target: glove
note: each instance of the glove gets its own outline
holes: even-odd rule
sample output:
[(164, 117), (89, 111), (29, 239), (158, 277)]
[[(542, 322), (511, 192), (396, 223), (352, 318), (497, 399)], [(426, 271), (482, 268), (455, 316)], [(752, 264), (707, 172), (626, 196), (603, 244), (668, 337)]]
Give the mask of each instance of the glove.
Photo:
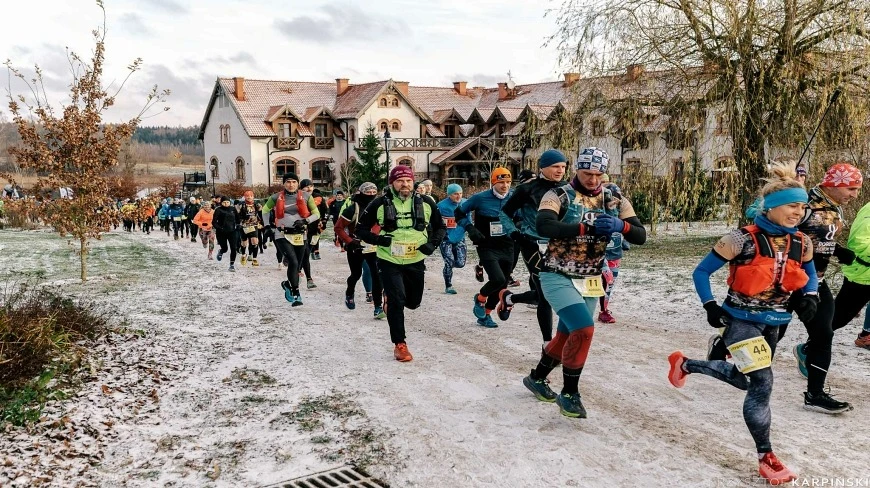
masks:
[(790, 300), (786, 310), (796, 312), (798, 317), (801, 322), (806, 323), (814, 318), (816, 314), (819, 302), (820, 301), (818, 295), (812, 294), (814, 295), (804, 295), (796, 300)]
[(621, 233), (624, 228), (624, 222), (619, 218), (606, 214), (600, 214), (594, 221), (595, 234), (600, 235), (610, 235), (614, 233)]
[(306, 224), (304, 220), (298, 220), (294, 222), (293, 227), (295, 229), (302, 229), (306, 227)]
[(833, 255), (838, 259), (840, 263), (846, 265), (852, 265), (857, 255), (851, 250), (846, 247), (843, 247), (837, 244), (834, 251)]
[(362, 248), (361, 242), (357, 239), (353, 239), (350, 243), (345, 244), (345, 250), (348, 252), (352, 252), (356, 250), (358, 250)]
[(428, 242), (418, 247), (418, 250), (424, 254), (428, 256), (432, 254), (435, 251), (436, 247), (432, 244)]
[(376, 244), (379, 246), (385, 247), (389, 247), (391, 244), (392, 240), (392, 236), (388, 235), (379, 235), (376, 240)]
[(703, 305), (703, 306), (707, 313), (707, 320), (709, 325), (715, 328), (727, 326), (723, 319), (727, 320), (730, 316), (723, 308), (714, 301), (709, 301)]
[(472, 225), (466, 227), (467, 234), (471, 240), (475, 245), (481, 243), (485, 238), (484, 234)]

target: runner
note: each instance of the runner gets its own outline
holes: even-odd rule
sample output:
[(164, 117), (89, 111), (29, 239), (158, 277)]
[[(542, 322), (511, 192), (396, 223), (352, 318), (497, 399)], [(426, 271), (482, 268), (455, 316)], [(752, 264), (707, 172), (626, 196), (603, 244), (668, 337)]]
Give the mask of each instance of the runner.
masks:
[[(627, 198), (617, 200), (601, 184), (601, 175), (607, 171), (608, 159), (605, 151), (592, 147), (581, 150), (575, 165), (576, 171), (570, 183), (547, 192), (541, 200), (535, 226), (536, 234), (548, 239), (547, 250), (539, 277), (544, 296), (559, 317), (556, 335), (545, 347), (539, 363), (522, 382), (540, 401), (557, 402), (563, 415), (574, 418), (586, 418), (586, 411), (581, 401), (578, 386), (589, 350), (594, 330), (593, 314), (599, 297), (605, 294), (601, 282), (601, 273), (604, 263), (606, 246), (613, 232), (621, 232), (631, 243), (644, 244), (647, 234)], [(563, 389), (557, 396), (547, 385), (546, 379), (550, 372), (563, 362)], [(619, 218), (608, 214), (604, 210), (613, 206), (619, 209)]]
[(269, 218), (269, 212), (275, 208), (274, 225), (276, 230), (275, 241), (276, 250), (280, 252), (287, 265), (287, 280), (281, 283), (286, 299), (293, 307), (303, 305), (299, 288), (299, 270), (306, 257), (307, 248), (305, 240), (305, 230), (308, 224), (319, 220), (320, 216), (312, 197), (299, 189), (299, 177), (293, 173), (284, 173), (283, 178), (284, 189), (269, 197), (262, 210), (264, 221)]
[(259, 249), (259, 232), (263, 226), (262, 206), (254, 201), (254, 193), (250, 190), (244, 191), (244, 201), (238, 212), (239, 226), (240, 224), (240, 240), (239, 253), (241, 254), (240, 263), (243, 267), (247, 263), (246, 248), (250, 253), (252, 266), (259, 267), (258, 257)]
[(191, 196), (188, 204), (185, 208), (184, 213), (187, 225), (187, 236), (191, 237), (191, 242), (196, 242), (198, 231), (197, 225), (193, 222), (193, 218), (197, 215), (202, 206), (195, 196)]
[(215, 233), (212, 225), (214, 214), (210, 201), (203, 202), (199, 211), (191, 221), (198, 227), (199, 236), (203, 247), (208, 249), (207, 259), (213, 259), (213, 253), (215, 246)]
[(134, 223), (136, 219), (137, 208), (135, 204), (128, 199), (124, 199), (123, 203), (120, 209), (120, 213), (122, 218), (124, 231), (129, 232), (133, 232)]
[[(538, 234), (536, 227), (536, 221), (541, 200), (545, 194), (561, 185), (567, 168), (567, 158), (561, 151), (550, 149), (541, 154), (538, 163), (540, 176), (518, 187), (502, 208), (501, 220), (508, 228), (510, 233), (519, 232), (516, 241), (520, 243), (520, 250), (530, 274), (530, 285), (533, 289), (527, 292), (515, 294), (507, 290), (501, 294), (497, 310), (500, 320), (508, 320), (514, 303), (537, 304), (536, 314), (545, 347), (552, 338), (552, 308), (544, 295), (540, 283), (539, 274), (543, 267), (542, 251), (546, 249), (547, 239)], [(517, 213), (521, 216), (520, 224), (518, 229), (513, 224), (513, 219), (509, 217)]]
[(214, 210), (212, 222), (213, 228), (215, 229), (217, 242), (220, 248), (217, 255), (217, 260), (221, 261), (224, 254), (229, 250), (230, 254), (230, 264), (228, 269), (231, 273), (236, 271), (234, 265), (237, 253), (236, 240), (237, 212), (229, 197), (223, 196), (220, 200), (221, 202), (220, 207)]
[(444, 263), (443, 274), (446, 294), (458, 294), (452, 285), (453, 268), (463, 268), (466, 263), (467, 249), (465, 243), (465, 226), (471, 223), (467, 218), (458, 222), (454, 215), (457, 208), (466, 201), (462, 196), (463, 191), (460, 185), (454, 183), (447, 186), (447, 196), (437, 204), (446, 228), (446, 235), (439, 246)]
[[(598, 315), (598, 321), (602, 323), (615, 323), (616, 321), (609, 308), (610, 301), (616, 280), (619, 275), (620, 266), (623, 255), (623, 246), (625, 242), (621, 233), (613, 233), (610, 242), (607, 244), (605, 266), (603, 274), (605, 289), (605, 296), (601, 297), (599, 301), (601, 309)], [(621, 190), (615, 183), (611, 183), (609, 177), (606, 173), (602, 178), (603, 185), (618, 199), (622, 199), (622, 194)], [(616, 209), (608, 209), (608, 212), (615, 216)]]
[[(832, 323), (832, 330), (837, 330), (847, 325), (870, 301), (870, 204), (866, 204), (857, 214), (849, 235), (847, 246), (856, 256), (853, 264), (841, 267), (844, 277), (843, 284), (835, 300), (834, 315)], [(870, 328), (868, 328), (868, 317), (865, 316), (864, 326), (854, 342), (857, 347), (870, 348)]]
[[(358, 224), (360, 216), (367, 207), (377, 197), (377, 188), (375, 184), (370, 182), (365, 182), (359, 188), (359, 193), (350, 198), (350, 203), (343, 211), (334, 227), (336, 235), (342, 242), (346, 251), (350, 275), (347, 279), (347, 286), (345, 294), (345, 303), (348, 309), (355, 309), (354, 289), (363, 272), (363, 263), (367, 264), (372, 273), (372, 291), (374, 306), (374, 318), (379, 319), (387, 318), (382, 306), (382, 286), (377, 271), (377, 265), (376, 246), (369, 244), (363, 245), (354, 232)], [(372, 232), (378, 232), (377, 223)]]
[[(811, 240), (797, 229), (808, 201), (808, 196), (802, 185), (793, 179), (795, 175), (793, 168), (786, 164), (775, 163), (769, 168), (772, 176), (762, 190), (762, 213), (755, 218), (754, 224), (731, 232), (719, 240), (693, 273), (695, 288), (707, 313), (707, 322), (714, 327), (725, 327), (723, 339), (735, 360), (734, 364), (719, 360), (691, 360), (677, 350), (669, 356), (670, 369), (668, 377), (673, 386), (681, 389), (690, 373), (700, 373), (718, 379), (746, 392), (743, 408), (744, 419), (756, 445), (760, 475), (774, 484), (795, 480), (795, 475), (777, 459), (772, 449), (769, 436), (771, 422), (770, 399), (773, 383), (771, 360), (775, 353), (779, 326), (789, 322), (792, 313), (786, 310), (791, 293), (803, 289), (804, 294), (795, 307), (800, 319), (806, 323), (816, 314), (818, 282), (813, 261), (813, 245)], [(729, 263), (728, 293), (722, 307), (716, 302), (710, 286), (710, 274)]]
[[(432, 254), (439, 245), (446, 231), (436, 205), (429, 199), (412, 194), (414, 173), (410, 167), (399, 164), (391, 170), (385, 195), (376, 198), (360, 216), (354, 233), (365, 242), (377, 245), (378, 269), (386, 298), (386, 310), (395, 359), (402, 362), (412, 361), (413, 357), (407, 347), (404, 322), (404, 308), (417, 309), (422, 301), (425, 279), (425, 257)], [(379, 232), (374, 229), (375, 225), (380, 227)]]
[(170, 235), (169, 204), (170, 199), (166, 197), (160, 205), (160, 208), (158, 212), (158, 221), (161, 231), (165, 231), (168, 237)]
[[(499, 301), (499, 293), (507, 288), (508, 278), (512, 270), (514, 261), (514, 243), (500, 219), (499, 215), (504, 204), (509, 196), (512, 178), (509, 170), (505, 168), (495, 168), (490, 177), (492, 186), (489, 190), (480, 192), (472, 196), (456, 208), (454, 216), (457, 221), (466, 221), (465, 228), (469, 237), (477, 248), (479, 259), (487, 275), (488, 280), (474, 297), (473, 313), (477, 320), (477, 325), (493, 329), (498, 326), (491, 316)], [(470, 222), (467, 215), (474, 210), (474, 223)]]
[[(798, 360), (798, 368), (802, 375), (807, 378), (807, 390), (804, 395), (804, 409), (832, 414), (844, 412), (852, 408), (849, 403), (838, 401), (825, 391), (826, 378), (831, 362), (833, 333), (834, 298), (825, 279), (825, 273), (831, 256), (836, 256), (841, 265), (852, 265), (856, 253), (837, 244), (837, 237), (845, 226), (841, 207), (856, 198), (862, 185), (862, 175), (858, 169), (848, 164), (835, 164), (827, 172), (822, 182), (809, 191), (809, 216), (799, 225), (798, 229), (812, 240), (814, 252), (813, 261), (819, 280), (818, 295), (819, 301), (817, 312), (811, 320), (803, 322), (808, 334), (808, 342), (794, 346), (793, 352)], [(796, 292), (791, 297), (790, 308), (796, 307), (802, 297), (802, 293)]]
[(174, 240), (178, 240), (180, 234), (183, 235), (184, 219), (184, 210), (183, 201), (180, 199), (174, 199), (169, 206), (168, 213), (168, 217), (172, 227), (174, 238)]
[[(338, 219), (345, 202), (345, 195), (342, 189), (337, 189), (333, 191), (333, 196), (327, 204), (329, 211), (329, 216), (332, 219), (333, 225), (338, 222)], [(334, 245), (337, 247), (341, 247), (341, 252), (345, 252), (337, 236), (334, 236)]]

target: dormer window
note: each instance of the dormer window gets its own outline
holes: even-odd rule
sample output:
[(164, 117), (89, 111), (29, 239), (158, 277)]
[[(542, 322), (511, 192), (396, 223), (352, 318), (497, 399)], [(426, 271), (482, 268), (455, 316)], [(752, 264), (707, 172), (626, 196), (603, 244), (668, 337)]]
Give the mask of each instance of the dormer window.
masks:
[(399, 101), (397, 98), (393, 98), (391, 101), (391, 106), (397, 108), (399, 107)]
[(388, 106), (387, 99), (384, 97), (383, 97), (379, 99), (379, 107), (386, 107)]

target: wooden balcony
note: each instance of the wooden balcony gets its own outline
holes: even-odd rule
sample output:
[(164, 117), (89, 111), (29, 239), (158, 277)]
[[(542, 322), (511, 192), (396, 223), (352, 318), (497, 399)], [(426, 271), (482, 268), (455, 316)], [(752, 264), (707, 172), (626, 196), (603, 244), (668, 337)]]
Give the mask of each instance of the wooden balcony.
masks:
[(311, 147), (315, 149), (330, 149), (334, 147), (334, 137), (312, 137), (311, 140)]
[[(419, 151), (448, 150), (456, 146), (470, 138), (476, 138), (477, 136), (466, 138), (390, 138), (390, 151)], [(514, 151), (520, 151), (522, 148), (522, 144), (518, 137), (504, 137), (502, 138), (482, 138), (486, 141), (503, 150)], [(382, 148), (383, 142), (382, 139), (378, 141)]]
[(277, 149), (292, 150), (298, 150), (300, 147), (300, 141), (298, 137), (278, 137), (275, 141), (275, 145)]

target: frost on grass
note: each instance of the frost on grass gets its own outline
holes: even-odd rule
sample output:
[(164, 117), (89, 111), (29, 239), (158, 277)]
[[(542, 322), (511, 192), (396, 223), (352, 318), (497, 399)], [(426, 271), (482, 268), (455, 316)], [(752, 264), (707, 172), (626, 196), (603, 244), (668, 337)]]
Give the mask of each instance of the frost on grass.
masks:
[(374, 466), (400, 467), (402, 462), (396, 449), (389, 444), (394, 434), (389, 430), (375, 425), (358, 403), (351, 399), (348, 393), (333, 391), (329, 393), (317, 396), (306, 396), (290, 411), (281, 413), (272, 423), (276, 426), (283, 423), (291, 424), (301, 431), (310, 433), (309, 441), (314, 445), (313, 449), (323, 461), (349, 464), (364, 470)]

